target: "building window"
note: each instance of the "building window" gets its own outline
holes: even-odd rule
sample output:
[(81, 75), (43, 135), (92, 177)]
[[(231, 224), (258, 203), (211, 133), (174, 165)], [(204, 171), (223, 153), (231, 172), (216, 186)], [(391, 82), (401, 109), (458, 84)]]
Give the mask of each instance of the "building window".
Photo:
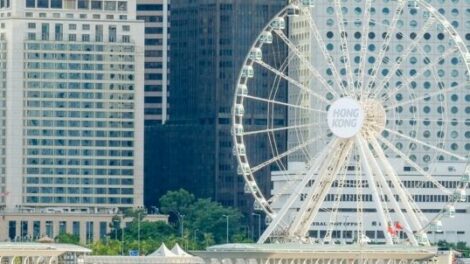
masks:
[(34, 221), (33, 224), (33, 239), (37, 239), (40, 238), (41, 233), (40, 226), (40, 221)]
[(28, 221), (21, 221), (21, 238), (23, 239), (27, 238), (28, 234)]
[(78, 8), (81, 9), (89, 9), (89, 0), (78, 0)]
[(49, 24), (47, 23), (43, 23), (41, 27), (41, 39), (46, 41), (49, 40)]
[(50, 0), (37, 0), (37, 7), (40, 8), (47, 8), (49, 7), (48, 2)]
[(90, 221), (87, 221), (86, 224), (86, 239), (87, 243), (89, 243), (93, 242), (94, 233), (93, 231), (94, 227), (94, 222)]
[(116, 42), (117, 38), (117, 30), (116, 26), (109, 26), (109, 42)]
[(65, 221), (60, 221), (59, 224), (59, 234), (65, 234), (67, 231), (67, 222)]
[(101, 239), (105, 238), (108, 232), (107, 231), (107, 222), (100, 222), (100, 239)]
[(80, 222), (76, 221), (75, 220), (72, 224), (72, 234), (75, 236), (80, 237)]
[(51, 221), (46, 221), (45, 226), (46, 230), (46, 234), (49, 238), (53, 238), (54, 237), (53, 222)]
[(55, 8), (60, 9), (63, 7), (62, 4), (62, 0), (51, 0), (51, 8)]
[(35, 0), (26, 0), (26, 7), (29, 8), (34, 8), (35, 6)]
[(12, 240), (13, 241), (16, 237), (16, 221), (10, 221), (9, 220), (8, 229), (9, 227), (8, 232), (10, 240)]

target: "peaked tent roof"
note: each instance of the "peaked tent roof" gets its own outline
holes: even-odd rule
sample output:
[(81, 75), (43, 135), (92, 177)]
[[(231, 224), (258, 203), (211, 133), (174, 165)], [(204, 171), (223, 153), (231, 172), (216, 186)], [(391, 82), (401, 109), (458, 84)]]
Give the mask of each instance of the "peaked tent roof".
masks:
[(156, 256), (167, 257), (171, 257), (178, 256), (173, 253), (173, 252), (168, 249), (164, 243), (161, 244), (161, 245), (156, 251), (149, 255), (150, 256)]
[(191, 257), (191, 255), (186, 252), (180, 247), (178, 243), (177, 242), (171, 250), (171, 252), (178, 256), (187, 257)]

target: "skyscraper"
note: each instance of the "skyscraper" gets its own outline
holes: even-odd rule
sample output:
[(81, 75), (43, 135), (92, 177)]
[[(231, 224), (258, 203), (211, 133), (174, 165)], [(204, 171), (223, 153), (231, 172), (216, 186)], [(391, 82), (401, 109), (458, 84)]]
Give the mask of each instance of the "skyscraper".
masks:
[(136, 20), (136, 0), (118, 1), (72, 0), (19, 0), (21, 1), (0, 1), (1, 83), (1, 126), (2, 140), (0, 144), (2, 158), (0, 162), (1, 191), (0, 206), (8, 210), (43, 208), (63, 208), (97, 212), (102, 209), (143, 206), (143, 103), (144, 74), (141, 70), (144, 66), (144, 23)]
[[(156, 134), (155, 144), (145, 144), (159, 156), (153, 161), (154, 175), (146, 174), (147, 197), (157, 197), (166, 190), (183, 187), (199, 196), (211, 197), (225, 205), (235, 206), (249, 211), (253, 206), (251, 197), (243, 192), (244, 184), (242, 177), (237, 175), (237, 166), (232, 154), (231, 122), (230, 118), (235, 84), (243, 61), (256, 37), (274, 14), (287, 4), (287, 0), (246, 0), (240, 1), (226, 0), (176, 1), (171, 2), (171, 39), (170, 44), (171, 72), (170, 121), (164, 128), (153, 128), (161, 132)], [(267, 142), (254, 142), (258, 148), (252, 152), (260, 160), (268, 155)], [(261, 177), (266, 190), (270, 190), (269, 167)], [(259, 86), (261, 90), (270, 82), (269, 75), (265, 76), (260, 72)], [(252, 126), (262, 126), (267, 121), (252, 117)], [(286, 113), (279, 113), (277, 119), (285, 123)], [(267, 109), (257, 109), (260, 113)], [(147, 163), (152, 155), (148, 155)], [(147, 199), (146, 203), (154, 202)]]
[(137, 20), (145, 20), (145, 85), (145, 122), (147, 126), (162, 124), (166, 122), (168, 118), (168, 99), (169, 93), (168, 89), (169, 85), (168, 74), (168, 62), (169, 42), (170, 36), (169, 32), (170, 0), (137, 0)]

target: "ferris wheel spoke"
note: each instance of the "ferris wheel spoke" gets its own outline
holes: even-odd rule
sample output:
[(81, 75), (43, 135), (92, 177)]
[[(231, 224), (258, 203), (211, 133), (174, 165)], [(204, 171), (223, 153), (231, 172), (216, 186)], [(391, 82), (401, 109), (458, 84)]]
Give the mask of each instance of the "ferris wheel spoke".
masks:
[(316, 109), (309, 107), (298, 105), (291, 104), (274, 100), (270, 99), (263, 98), (249, 95), (243, 95), (244, 98), (246, 98), (258, 101), (275, 104), (292, 108), (310, 111), (313, 112), (321, 113), (326, 114), (327, 112), (323, 110)]
[(340, 49), (342, 52), (343, 60), (345, 60), (343, 64), (344, 64), (346, 71), (348, 82), (349, 91), (354, 92), (354, 85), (353, 72), (350, 59), (349, 47), (347, 38), (347, 34), (344, 27), (344, 18), (342, 13), (342, 9), (341, 0), (334, 0), (335, 10), (336, 17), (338, 21), (337, 20), (338, 29), (340, 36)]
[(376, 97), (380, 96), (382, 90), (384, 89), (384, 85), (388, 83), (393, 76), (394, 76), (396, 71), (400, 68), (402, 64), (410, 55), (416, 47), (423, 37), (426, 32), (428, 32), (430, 27), (438, 21), (432, 16), (430, 16), (428, 20), (427, 20), (422, 28), (419, 32), (416, 37), (409, 45), (405, 51), (401, 56), (399, 56), (392, 68), (389, 72), (389, 73), (384, 79), (380, 81), (379, 85), (377, 87), (377, 92), (372, 92), (371, 96)]
[[(356, 161), (355, 182), (356, 180), (356, 194), (358, 198), (357, 201), (356, 209), (357, 225), (357, 237), (360, 238), (364, 237), (364, 212), (363, 191), (363, 187), (362, 168), (359, 157), (357, 146), (356, 146), (354, 150), (355, 151)], [(346, 238), (349, 234), (345, 234)]]
[(363, 86), (365, 82), (365, 72), (367, 52), (368, 40), (368, 34), (370, 26), (370, 22), (371, 15), (370, 11), (372, 3), (372, 0), (366, 0), (364, 10), (364, 15), (362, 21), (363, 21), (361, 46), (360, 61), (360, 66), (359, 68), (360, 70), (358, 78), (358, 87), (360, 88), (361, 98), (364, 96), (364, 87)]
[[(384, 167), (379, 165), (379, 161), (383, 156), (380, 155), (381, 149), (376, 149), (374, 142), (370, 142), (375, 153), (377, 158), (373, 156), (372, 152), (370, 152), (371, 163), (375, 172), (376, 178), (377, 178), (383, 193), (388, 197), (389, 202), (390, 202), (395, 213), (398, 216), (400, 225), (404, 225), (404, 230), (406, 233), (412, 244), (417, 246), (418, 244), (408, 221), (404, 215), (398, 202), (384, 174)], [(391, 225), (396, 221), (390, 220)], [(388, 161), (382, 160), (382, 163)], [(376, 139), (372, 139), (372, 141)]]
[(281, 30), (273, 30), (296, 56), (307, 68), (318, 81), (329, 91), (336, 97), (338, 97), (339, 96), (337, 92), (332, 88), (319, 72), (313, 66), (302, 54), (296, 46)]
[(294, 153), (303, 149), (321, 139), (325, 136), (323, 135), (309, 139), (303, 143), (296, 146), (264, 162), (258, 165), (253, 167), (251, 170), (252, 174), (260, 170), (265, 167), (283, 159), (284, 158)]
[(383, 100), (386, 101), (394, 96), (399, 92), (401, 88), (406, 87), (407, 87), (414, 81), (426, 72), (436, 66), (443, 60), (444, 60), (454, 53), (458, 51), (458, 48), (454, 47), (454, 48), (449, 49), (434, 62), (432, 64), (428, 64), (427, 66), (423, 68), (411, 78), (406, 78), (405, 76), (401, 76), (401, 78), (405, 80), (405, 83), (399, 86), (392, 92), (388, 94), (385, 94), (388, 96)]
[[(387, 219), (389, 218), (388, 213), (389, 215), (388, 209), (386, 213), (381, 197), (380, 198), (379, 191), (377, 188), (377, 184), (371, 167), (371, 161), (370, 154), (366, 151), (370, 151), (368, 144), (365, 139), (361, 136), (356, 136), (355, 141), (359, 151), (362, 164), (365, 174), (367, 178), (369, 187), (372, 193), (373, 199), (375, 205), (381, 222), (383, 227), (385, 228), (389, 225)], [(393, 244), (393, 240), (391, 234), (385, 231), (384, 233), (386, 239), (386, 243), (390, 245)]]
[(314, 177), (320, 166), (324, 163), (325, 159), (329, 154), (331, 148), (335, 146), (338, 142), (337, 138), (336, 140), (331, 141), (318, 155), (314, 160), (312, 165), (308, 171), (307, 171), (306, 175), (302, 180), (291, 193), (285, 204), (281, 208), (279, 212), (275, 215), (270, 225), (266, 229), (261, 236), (258, 241), (258, 243), (264, 243), (269, 237), (276, 229), (279, 224), (283, 222), (286, 216), (294, 204), (298, 199), (299, 195), (303, 192), (308, 183), (313, 180)]
[(401, 158), (411, 166), (418, 172), (424, 176), (427, 180), (431, 182), (441, 191), (445, 194), (449, 195), (453, 192), (450, 191), (440, 183), (433, 177), (417, 164), (410, 159), (407, 155), (398, 149), (389, 141), (381, 136), (379, 136), (379, 140), (383, 143)]
[[(371, 141), (372, 148), (377, 155), (379, 163), (385, 172), (384, 179), (389, 178), (399, 198), (401, 203), (406, 211), (408, 218), (411, 222), (403, 222), (405, 226), (405, 230), (413, 230), (411, 226), (412, 224), (415, 230), (421, 230), (422, 226), (417, 214), (425, 221), (427, 220), (421, 211), (416, 205), (410, 193), (404, 188), (403, 184), (397, 175), (394, 169), (390, 164), (387, 159), (384, 153), (382, 148), (375, 137)], [(402, 215), (401, 218), (405, 218), (402, 211), (400, 209), (398, 212)], [(412, 231), (408, 237), (415, 237)], [(412, 204), (416, 207), (414, 209)]]
[(321, 124), (322, 123), (315, 122), (314, 123), (310, 123), (301, 125), (289, 126), (274, 128), (270, 128), (262, 130), (248, 131), (244, 132), (243, 135), (244, 136), (254, 135), (266, 133), (271, 133), (288, 130), (295, 129), (310, 127), (314, 126), (315, 125)]
[(316, 24), (309, 10), (308, 11), (308, 20), (309, 26), (311, 30), (322, 53), (325, 60), (332, 71), (335, 82), (338, 87), (338, 88), (343, 94), (350, 95), (349, 91), (344, 87), (342, 79), (334, 63), (333, 58), (330, 54), (326, 48), (326, 45)]
[(394, 104), (389, 105), (385, 105), (384, 110), (388, 111), (397, 107), (402, 106), (403, 106), (418, 102), (422, 100), (428, 100), (435, 96), (443, 95), (448, 93), (459, 89), (467, 85), (466, 83), (461, 85), (453, 87), (446, 88), (438, 91), (421, 96), (405, 101)]
[(313, 96), (319, 100), (327, 104), (331, 103), (323, 97), (325, 96), (322, 96), (314, 92), (310, 89), (308, 88), (304, 85), (297, 81), (280, 71), (276, 69), (270, 65), (262, 61), (256, 61), (257, 64), (270, 71), (283, 79), (307, 93)]
[(406, 1), (398, 1), (397, 8), (395, 9), (393, 18), (390, 26), (391, 30), (387, 31), (384, 42), (379, 53), (378, 58), (374, 64), (372, 68), (371, 76), (368, 80), (368, 83), (366, 93), (370, 94), (375, 86), (375, 82), (376, 82), (379, 70), (381, 67), (386, 54), (388, 49), (393, 35), (394, 35), (397, 28), (397, 24), (400, 18), (404, 8)]
[(338, 173), (338, 175), (342, 175), (341, 176), (339, 180), (337, 180), (338, 184), (338, 187), (337, 187), (333, 205), (331, 210), (327, 228), (325, 237), (322, 239), (327, 242), (331, 242), (333, 229), (335, 224), (336, 224), (337, 220), (338, 211), (344, 190), (344, 187), (347, 174), (347, 166), (348, 166), (351, 155), (350, 155), (342, 168)]
[(429, 148), (437, 151), (441, 153), (455, 158), (462, 161), (467, 161), (467, 158), (464, 157), (453, 153), (448, 151), (432, 145), (424, 142), (415, 138), (405, 135), (394, 130), (386, 128), (383, 129), (387, 131), (390, 133), (398, 136), (408, 140), (415, 143)]

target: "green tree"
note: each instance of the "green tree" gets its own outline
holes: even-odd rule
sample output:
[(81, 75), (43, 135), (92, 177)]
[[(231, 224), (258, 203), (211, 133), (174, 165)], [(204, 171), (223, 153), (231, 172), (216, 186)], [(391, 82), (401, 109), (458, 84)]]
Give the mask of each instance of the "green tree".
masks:
[(178, 214), (186, 215), (190, 206), (195, 202), (195, 196), (184, 189), (182, 189), (175, 191), (169, 191), (159, 199), (160, 206), (161, 212), (167, 214), (171, 214), (171, 213), (175, 214), (180, 213)]
[(120, 255), (121, 253), (121, 245), (120, 241), (115, 240), (111, 240), (107, 242), (101, 241), (94, 242), (91, 246), (92, 254), (95, 255), (104, 255), (113, 256)]
[(58, 243), (70, 244), (74, 244), (76, 245), (80, 244), (80, 240), (79, 236), (66, 233), (60, 233), (59, 235), (55, 237), (55, 241)]
[(199, 199), (189, 207), (189, 212), (186, 216), (188, 229), (193, 230), (198, 230), (204, 233), (212, 233), (215, 243), (226, 243), (227, 217), (228, 216), (229, 237), (240, 233), (240, 225), (242, 214), (237, 209), (223, 206), (220, 203), (214, 202), (209, 199)]
[[(229, 207), (225, 207), (220, 204), (209, 199), (195, 199), (194, 195), (182, 189), (175, 191), (170, 191), (159, 199), (162, 212), (171, 214), (175, 217), (171, 219), (175, 229), (180, 227), (180, 221), (181, 217), (176, 217), (178, 213), (184, 216), (184, 238), (190, 238), (188, 243), (198, 241), (197, 247), (209, 246), (215, 243), (226, 243), (227, 219), (228, 216), (229, 236), (231, 242), (245, 242), (249, 241), (241, 230), (241, 226), (243, 218), (241, 212), (237, 209)], [(202, 240), (201, 234), (208, 234), (210, 238)]]

